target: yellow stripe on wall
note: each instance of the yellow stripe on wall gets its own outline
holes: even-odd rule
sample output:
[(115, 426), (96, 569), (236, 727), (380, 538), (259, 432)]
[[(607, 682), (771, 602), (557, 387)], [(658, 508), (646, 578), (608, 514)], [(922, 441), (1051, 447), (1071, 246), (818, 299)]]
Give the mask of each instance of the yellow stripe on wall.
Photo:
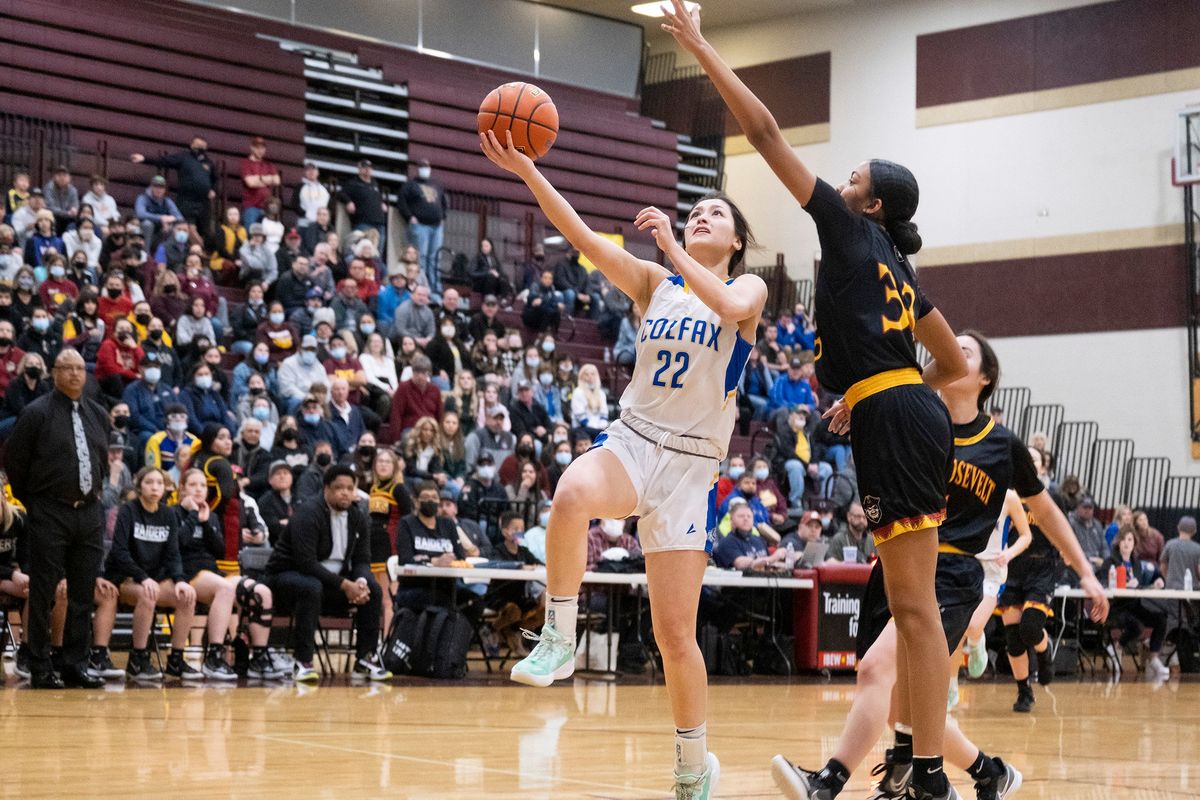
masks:
[[(782, 129), (782, 133), (786, 141), (793, 146), (800, 146), (828, 142), (831, 137), (831, 130), (829, 122)], [(756, 152), (745, 135), (728, 136), (725, 141), (725, 156), (748, 154)]]
[(1186, 91), (1200, 88), (1200, 68), (1187, 68), (1178, 70), (1064, 87), (926, 107), (916, 109), (916, 128), (923, 128), (1108, 102), (1139, 97)]

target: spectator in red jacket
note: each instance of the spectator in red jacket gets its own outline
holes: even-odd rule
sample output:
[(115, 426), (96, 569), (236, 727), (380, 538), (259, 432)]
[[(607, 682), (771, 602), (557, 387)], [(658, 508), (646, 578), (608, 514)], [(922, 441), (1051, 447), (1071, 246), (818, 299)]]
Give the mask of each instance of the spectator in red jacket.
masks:
[(122, 397), (126, 385), (140, 378), (139, 370), (144, 351), (138, 346), (132, 323), (127, 319), (122, 318), (115, 321), (112, 328), (113, 336), (107, 339), (101, 344), (97, 356), (95, 375), (102, 391), (111, 398), (118, 399)]
[(123, 277), (120, 273), (110, 271), (104, 278), (104, 290), (99, 297), (99, 314), (105, 325), (105, 329), (110, 337), (115, 333), (115, 324), (118, 319), (125, 319), (133, 310), (133, 303), (126, 289)]
[(277, 195), (281, 184), (281, 176), (277, 167), (265, 159), (266, 149), (265, 140), (260, 136), (256, 136), (251, 139), (248, 157), (241, 160), (239, 170), (243, 185), (242, 203), (244, 211), (243, 223), (248, 229), (253, 224), (262, 220), (268, 199)]
[(413, 372), (411, 379), (400, 383), (393, 396), (389, 422), (392, 436), (398, 441), (421, 417), (431, 416), (440, 422), (443, 411), (443, 404), (440, 391), (431, 381), (432, 366), (430, 360), (422, 354), (413, 357), (411, 365)]
[(7, 389), (9, 382), (17, 375), (19, 363), (26, 353), (14, 344), (15, 338), (15, 329), (12, 322), (5, 320), (0, 320), (0, 394), (4, 393)]

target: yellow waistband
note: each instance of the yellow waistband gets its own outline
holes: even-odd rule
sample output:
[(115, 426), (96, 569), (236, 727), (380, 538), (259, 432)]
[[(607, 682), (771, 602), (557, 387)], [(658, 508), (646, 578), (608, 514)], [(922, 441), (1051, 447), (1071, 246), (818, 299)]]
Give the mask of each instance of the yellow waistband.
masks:
[(922, 383), (922, 378), (918, 370), (910, 367), (882, 372), (858, 382), (852, 386), (845, 394), (844, 399), (851, 411), (856, 404), (869, 397), (891, 388), (904, 385), (916, 385)]
[(943, 554), (952, 554), (966, 556), (971, 556), (971, 554), (952, 545), (944, 543), (940, 543), (938, 546), (938, 553)]

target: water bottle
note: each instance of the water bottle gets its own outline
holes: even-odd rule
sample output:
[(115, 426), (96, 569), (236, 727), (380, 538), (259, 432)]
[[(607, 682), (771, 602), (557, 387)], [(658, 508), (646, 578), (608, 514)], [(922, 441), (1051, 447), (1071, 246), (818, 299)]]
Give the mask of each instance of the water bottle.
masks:
[(1117, 577), (1116, 565), (1111, 565), (1108, 575), (1108, 589), (1116, 589)]
[(1193, 571), (1190, 569), (1186, 571), (1183, 581), (1183, 587), (1184, 591), (1190, 592), (1194, 590), (1194, 584)]
[(797, 555), (793, 544), (789, 542), (786, 549), (787, 551), (785, 564), (788, 571), (792, 571), (797, 559)]

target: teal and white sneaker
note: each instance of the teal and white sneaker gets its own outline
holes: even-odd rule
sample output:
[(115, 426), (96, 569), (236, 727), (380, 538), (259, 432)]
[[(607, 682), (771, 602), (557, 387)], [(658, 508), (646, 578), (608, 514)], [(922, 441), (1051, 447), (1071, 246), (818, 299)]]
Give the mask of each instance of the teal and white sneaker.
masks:
[(675, 775), (674, 800), (709, 800), (715, 797), (720, 775), (720, 765), (718, 759), (713, 753), (709, 752), (706, 757), (705, 770), (701, 775)]
[(552, 624), (546, 623), (539, 635), (523, 629), (524, 638), (537, 642), (529, 654), (512, 668), (510, 676), (513, 681), (527, 685), (538, 687), (549, 687), (554, 681), (568, 678), (573, 674), (575, 666), (575, 642), (559, 633)]
[(958, 678), (956, 676), (951, 678), (949, 686), (947, 706), (947, 713), (951, 712), (955, 709), (959, 702), (959, 689)]
[(967, 667), (969, 677), (974, 678), (978, 678), (982, 676), (988, 665), (988, 657), (985, 636), (981, 633), (980, 638), (974, 646), (968, 645), (968, 663)]

